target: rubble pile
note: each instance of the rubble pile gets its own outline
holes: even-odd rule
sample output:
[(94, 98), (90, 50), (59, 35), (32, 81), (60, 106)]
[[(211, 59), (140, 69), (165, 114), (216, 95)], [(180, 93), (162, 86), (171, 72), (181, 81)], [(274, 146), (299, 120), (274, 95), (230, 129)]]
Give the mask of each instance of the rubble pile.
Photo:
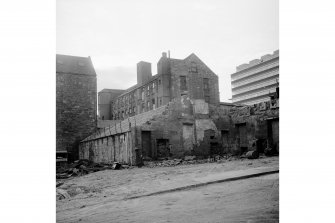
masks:
[(117, 170), (118, 169), (130, 167), (126, 165), (124, 166), (117, 162), (113, 163), (101, 164), (103, 163), (95, 163), (89, 160), (85, 159), (80, 159), (82, 160), (78, 160), (66, 167), (61, 167), (57, 169), (56, 175), (56, 179), (65, 179), (71, 177), (80, 176), (85, 175), (90, 173), (104, 170), (109, 169)]
[(144, 162), (144, 166), (151, 168), (158, 167), (165, 167), (181, 165), (195, 164), (210, 163), (215, 163), (213, 162), (222, 163), (238, 159), (237, 157), (232, 156), (228, 155), (224, 156), (217, 155), (210, 158), (205, 159), (202, 157), (190, 156), (186, 156), (182, 159), (168, 159), (161, 161), (150, 161)]

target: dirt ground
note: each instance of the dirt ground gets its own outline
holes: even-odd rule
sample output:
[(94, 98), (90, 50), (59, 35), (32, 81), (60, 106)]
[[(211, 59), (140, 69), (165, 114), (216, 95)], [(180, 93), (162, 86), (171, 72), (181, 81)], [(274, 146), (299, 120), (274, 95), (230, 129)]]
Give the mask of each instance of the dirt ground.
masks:
[(252, 160), (247, 159), (227, 161), (223, 163), (206, 163), (200, 164), (180, 165), (172, 167), (160, 167), (150, 168), (146, 167), (117, 170), (106, 170), (66, 180), (61, 180), (65, 183), (58, 188), (66, 190), (71, 197), (67, 199), (59, 200), (56, 203), (57, 217), (69, 214), (73, 211), (98, 204), (106, 204), (115, 201), (120, 201), (128, 197), (141, 195), (154, 192), (172, 188), (191, 183), (196, 183), (196, 178), (207, 176), (210, 174), (230, 171), (235, 170), (240, 170), (258, 167), (275, 166), (279, 166), (279, 157), (263, 157), (258, 159)]
[(57, 217), (58, 222), (138, 222), (142, 223), (151, 222), (186, 222), (197, 222), (201, 223), (208, 222), (246, 222), (250, 223), (257, 222), (279, 222), (279, 174), (268, 175), (236, 181), (219, 183), (197, 188), (190, 190), (176, 192), (147, 197), (143, 197), (131, 200), (125, 200), (112, 202), (102, 205), (87, 207), (70, 212), (67, 212)]

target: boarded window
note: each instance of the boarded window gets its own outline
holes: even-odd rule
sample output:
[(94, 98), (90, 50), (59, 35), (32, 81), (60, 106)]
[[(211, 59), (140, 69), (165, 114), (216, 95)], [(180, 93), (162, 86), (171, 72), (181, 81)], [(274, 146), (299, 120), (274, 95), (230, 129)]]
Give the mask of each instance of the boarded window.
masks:
[(187, 90), (186, 76), (180, 76), (180, 90), (185, 90), (183, 91)]

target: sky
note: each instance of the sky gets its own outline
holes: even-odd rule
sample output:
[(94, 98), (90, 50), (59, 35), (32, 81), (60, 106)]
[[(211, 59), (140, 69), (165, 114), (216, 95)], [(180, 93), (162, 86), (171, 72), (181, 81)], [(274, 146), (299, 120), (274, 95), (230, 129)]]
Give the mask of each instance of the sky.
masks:
[(270, 53), (279, 48), (279, 0), (164, 0), (56, 0), (56, 53), (77, 56), (91, 57), (97, 76), (97, 87), (99, 91), (105, 88), (118, 89), (126, 89), (136, 84), (136, 64), (140, 61), (146, 61), (151, 63), (153, 76), (157, 71), (157, 63), (163, 52), (170, 50), (170, 58), (184, 59), (193, 52), (219, 76), (220, 101), (225, 102), (231, 102), (231, 92), (230, 75), (236, 71), (236, 66)]

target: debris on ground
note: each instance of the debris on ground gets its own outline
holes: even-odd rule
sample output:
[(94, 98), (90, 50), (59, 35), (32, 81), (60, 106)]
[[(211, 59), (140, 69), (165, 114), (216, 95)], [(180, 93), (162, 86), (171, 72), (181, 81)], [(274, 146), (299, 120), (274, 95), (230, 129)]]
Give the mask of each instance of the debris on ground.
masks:
[(117, 170), (121, 168), (121, 164), (117, 162), (114, 162), (113, 166), (112, 164), (112, 169), (115, 170)]
[(272, 156), (277, 155), (277, 153), (276, 149), (267, 147), (266, 149), (265, 147), (264, 154), (267, 156)]
[(251, 159), (255, 159), (259, 158), (259, 152), (257, 151), (248, 151), (246, 154), (246, 158)]
[(191, 161), (196, 159), (196, 156), (185, 156), (184, 159), (186, 161)]
[(64, 184), (64, 182), (56, 182), (56, 187), (58, 187)]
[(56, 200), (59, 200), (66, 199), (70, 198), (70, 195), (68, 194), (66, 190), (60, 189), (57, 188), (56, 191)]
[(190, 156), (186, 156), (182, 159), (171, 159), (161, 161), (157, 160), (158, 161), (148, 161), (144, 162), (144, 166), (146, 166), (150, 168), (159, 167), (165, 167), (181, 165), (198, 164), (208, 163), (212, 163), (216, 162), (219, 163), (223, 163), (229, 161), (239, 159), (236, 157), (234, 157), (230, 155), (226, 155), (222, 156), (218, 155), (214, 155), (213, 157), (207, 157), (209, 158), (202, 157)]
[[(95, 163), (89, 160), (85, 159), (81, 159), (74, 162), (73, 163), (66, 166), (58, 167), (57, 170), (56, 175), (56, 179), (66, 179), (72, 177), (80, 176), (95, 172), (104, 170), (109, 169), (117, 170), (123, 168), (123, 165), (117, 162), (113, 163), (109, 163), (105, 164), (101, 163)], [(125, 168), (129, 168), (129, 166), (125, 164)], [(59, 186), (61, 185), (57, 185), (55, 186)]]

